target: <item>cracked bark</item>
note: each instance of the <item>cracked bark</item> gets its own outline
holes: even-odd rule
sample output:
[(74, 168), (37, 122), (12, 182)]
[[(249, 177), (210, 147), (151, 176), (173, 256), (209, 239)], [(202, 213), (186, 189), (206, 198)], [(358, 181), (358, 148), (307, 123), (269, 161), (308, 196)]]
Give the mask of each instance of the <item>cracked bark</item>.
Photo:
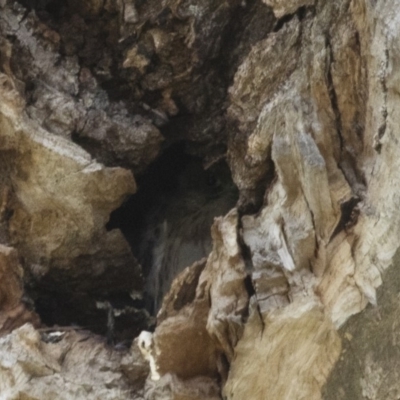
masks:
[[(398, 100), (400, 54), (399, 46), (398, 0), (351, 1), (279, 0), (180, 1), (77, 0), (0, 0), (0, 338), (1, 395), (6, 398), (59, 399), (266, 399), (398, 399), (398, 293), (399, 181), (396, 171), (400, 169)], [(162, 207), (171, 211), (190, 191), (180, 186), (185, 169), (192, 161), (210, 170), (226, 159), (240, 197), (233, 210), (222, 208), (210, 229), (213, 245), (209, 255), (177, 274), (156, 318), (150, 317), (143, 305), (143, 271), (138, 251), (141, 225), (154, 221), (150, 211)], [(156, 225), (149, 240), (153, 257), (160, 256), (166, 244)], [(197, 250), (186, 231), (178, 239)], [(173, 158), (156, 168), (170, 150)], [(142, 328), (154, 331), (138, 336)]]

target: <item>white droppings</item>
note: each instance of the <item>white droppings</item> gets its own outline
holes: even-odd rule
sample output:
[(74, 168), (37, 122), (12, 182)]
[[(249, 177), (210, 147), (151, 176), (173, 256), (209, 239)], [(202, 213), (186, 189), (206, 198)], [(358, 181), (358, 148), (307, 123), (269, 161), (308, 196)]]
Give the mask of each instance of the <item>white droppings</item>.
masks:
[(160, 375), (158, 372), (158, 368), (155, 360), (153, 354), (154, 350), (153, 333), (146, 331), (142, 331), (138, 338), (138, 345), (141, 352), (143, 356), (149, 363), (151, 374), (151, 380), (156, 381), (160, 379)]

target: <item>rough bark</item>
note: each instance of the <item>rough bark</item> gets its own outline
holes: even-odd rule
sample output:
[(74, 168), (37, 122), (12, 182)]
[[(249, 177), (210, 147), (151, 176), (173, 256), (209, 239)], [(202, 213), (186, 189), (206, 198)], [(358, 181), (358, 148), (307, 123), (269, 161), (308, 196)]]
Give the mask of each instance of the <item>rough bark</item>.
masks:
[[(398, 239), (400, 235), (399, 192), (399, 91), (400, 29), (397, 0), (338, 0), (326, 2), (314, 0), (164, 0), (93, 0), (82, 2), (71, 0), (0, 0), (0, 397), (7, 399), (255, 399), (398, 399), (397, 346)], [(205, 170), (225, 158), (240, 196), (235, 207), (210, 225), (212, 252), (176, 276), (156, 318), (150, 317), (142, 304), (146, 271), (136, 245), (140, 225), (152, 220), (143, 214), (171, 189), (169, 174), (179, 182), (180, 168), (152, 167), (178, 145), (182, 156), (200, 160)], [(174, 196), (166, 196), (169, 211), (182, 202)]]

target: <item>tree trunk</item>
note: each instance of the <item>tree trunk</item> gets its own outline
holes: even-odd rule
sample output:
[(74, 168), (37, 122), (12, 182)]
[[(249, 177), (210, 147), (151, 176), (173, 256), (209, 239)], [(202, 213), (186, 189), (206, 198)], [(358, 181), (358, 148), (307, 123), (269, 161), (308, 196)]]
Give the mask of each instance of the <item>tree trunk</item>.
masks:
[(400, 395), (398, 294), (400, 283), (397, 272), (400, 229), (400, 179), (396, 179), (400, 168), (400, 113), (396, 116), (400, 84), (396, 61), (400, 56), (400, 3), (393, 0), (225, 0), (87, 0), (0, 0), (0, 393), (1, 399), (239, 399), (398, 399)]

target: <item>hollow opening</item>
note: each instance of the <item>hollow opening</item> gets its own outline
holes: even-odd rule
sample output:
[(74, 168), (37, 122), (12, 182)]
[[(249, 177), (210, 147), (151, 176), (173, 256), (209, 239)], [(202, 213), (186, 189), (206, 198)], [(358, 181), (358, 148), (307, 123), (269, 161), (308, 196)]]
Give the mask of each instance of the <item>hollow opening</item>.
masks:
[(138, 191), (124, 204), (111, 214), (110, 220), (107, 226), (109, 230), (117, 228), (121, 230), (129, 243), (134, 254), (142, 266), (145, 280), (144, 291), (144, 301), (146, 309), (154, 316), (160, 309), (164, 295), (168, 292), (172, 281), (184, 268), (207, 256), (211, 250), (211, 226), (215, 217), (225, 215), (238, 201), (238, 191), (232, 180), (230, 170), (223, 158), (205, 169), (200, 158), (188, 155), (185, 151), (185, 143), (178, 143), (166, 150), (148, 169), (142, 176), (138, 177)]
[[(208, 255), (212, 246), (210, 229), (215, 217), (225, 215), (238, 201), (238, 191), (231, 178), (231, 174), (226, 162), (222, 159), (205, 169), (202, 159), (187, 154), (184, 142), (169, 147), (137, 180), (138, 191), (119, 208), (112, 213), (106, 227), (109, 231), (120, 229), (129, 244), (135, 257), (141, 264), (145, 280), (144, 287), (140, 284), (132, 292), (132, 283), (136, 278), (131, 264), (136, 261), (131, 257), (123, 260), (117, 270), (112, 269), (98, 276), (93, 276), (89, 257), (86, 261), (79, 258), (79, 276), (72, 276), (61, 269), (53, 268), (44, 275), (39, 282), (28, 278), (27, 292), (34, 301), (35, 307), (43, 323), (49, 327), (75, 327), (89, 330), (106, 338), (110, 344), (129, 343), (144, 329), (151, 330), (154, 326), (154, 317), (160, 308), (164, 296), (169, 291), (172, 280), (186, 267)], [(196, 282), (192, 276), (192, 281), (184, 283), (178, 297), (178, 304), (185, 304), (194, 298)]]
[[(114, 272), (115, 278), (107, 272), (97, 276), (93, 276), (93, 269), (89, 269), (75, 277), (71, 276), (70, 271), (64, 271), (57, 268), (53, 268), (39, 280), (28, 277), (30, 270), (26, 270), (25, 276), (27, 280), (25, 288), (28, 295), (33, 301), (35, 310), (39, 315), (44, 325), (58, 330), (75, 328), (87, 330), (106, 338), (109, 344), (124, 344), (128, 347), (132, 340), (144, 329), (148, 329), (148, 313), (144, 311), (142, 295), (140, 290), (132, 290), (132, 283), (136, 279), (128, 259), (125, 268)], [(121, 284), (122, 280), (126, 284)]]

